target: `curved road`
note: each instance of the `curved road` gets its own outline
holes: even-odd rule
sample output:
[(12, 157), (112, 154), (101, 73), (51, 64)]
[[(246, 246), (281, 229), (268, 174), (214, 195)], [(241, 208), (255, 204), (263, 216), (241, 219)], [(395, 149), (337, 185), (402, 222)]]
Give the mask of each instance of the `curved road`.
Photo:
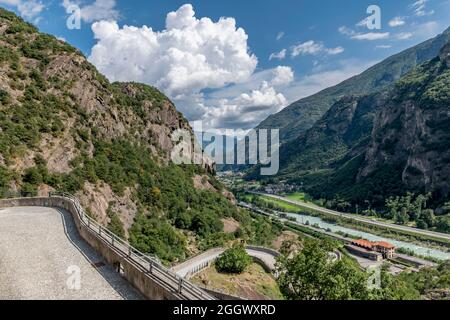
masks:
[[(68, 212), (58, 209), (35, 207), (17, 207), (15, 208), (0, 209), (0, 300), (5, 299), (33, 300), (37, 299), (48, 300), (109, 300), (142, 299), (139, 293), (134, 289), (85, 242), (80, 238), (72, 217)], [(76, 281), (69, 281), (76, 279), (75, 275), (79, 271), (80, 277), (80, 284), (78, 288)]]
[[(189, 273), (202, 267), (217, 259), (217, 257), (226, 250), (222, 248), (215, 248), (207, 251), (184, 262), (172, 268), (173, 271), (183, 278), (189, 275)], [(269, 269), (274, 270), (276, 261), (274, 255), (261, 251), (247, 248), (246, 250), (249, 255), (262, 261)]]
[(288, 199), (284, 197), (270, 194), (255, 192), (247, 191), (250, 193), (265, 196), (284, 201), (288, 203), (296, 205), (302, 207), (315, 210), (324, 213), (336, 216), (348, 218), (353, 220), (386, 228), (408, 232), (422, 235), (429, 236), (441, 239), (450, 240), (450, 234), (446, 234), (432, 231), (429, 231), (411, 227), (398, 225), (384, 222), (376, 221), (361, 217), (351, 214), (343, 213), (335, 211), (320, 207), (316, 205)]

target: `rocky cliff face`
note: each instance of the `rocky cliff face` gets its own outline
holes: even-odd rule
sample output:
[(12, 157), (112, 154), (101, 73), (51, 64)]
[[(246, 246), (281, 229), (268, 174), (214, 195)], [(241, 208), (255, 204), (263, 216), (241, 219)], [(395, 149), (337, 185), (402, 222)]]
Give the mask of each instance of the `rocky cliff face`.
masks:
[(443, 196), (449, 193), (450, 183), (449, 179), (450, 175), (450, 43), (441, 49), (440, 56), (423, 65), (400, 81), (391, 94), (391, 99), (376, 117), (370, 144), (365, 154), (365, 162), (358, 176), (358, 180), (362, 180), (383, 166), (396, 167), (401, 173), (401, 180), (404, 185), (412, 189), (430, 191), (436, 191)]
[(303, 133), (311, 128), (330, 108), (335, 103), (341, 98), (345, 96), (360, 96), (375, 93), (385, 89), (393, 84), (403, 76), (419, 65), (430, 59), (436, 57), (439, 51), (450, 39), (450, 28), (447, 28), (443, 33), (429, 40), (390, 57), (360, 74), (345, 81), (333, 87), (328, 88), (318, 93), (295, 102), (278, 113), (270, 116), (259, 125), (258, 128), (276, 129), (280, 129), (280, 137), (282, 142), (286, 143), (298, 137)]
[(393, 86), (381, 92), (363, 96), (347, 96), (336, 102), (324, 116), (310, 129), (291, 142), (282, 145), (280, 152), (281, 158), (281, 169), (278, 179), (283, 180), (287, 179), (294, 183), (303, 185), (307, 191), (315, 196), (328, 199), (339, 196), (357, 203), (365, 204), (367, 199), (376, 205), (383, 205), (385, 198), (394, 195), (404, 195), (407, 191), (420, 192), (432, 192), (439, 204), (449, 197), (450, 181), (450, 76), (449, 68), (450, 50), (448, 44), (441, 48), (439, 55), (419, 66), (401, 79)]
[(360, 153), (370, 136), (376, 111), (382, 106), (386, 98), (384, 94), (378, 94), (362, 97), (358, 97), (350, 96), (344, 97), (334, 104), (326, 114), (309, 130), (297, 139), (282, 146), (280, 153), (282, 157), (281, 168), (281, 175), (290, 175), (294, 172), (299, 172), (307, 170), (318, 170), (333, 166), (338, 162), (341, 162)]
[[(0, 169), (2, 176), (0, 186), (1, 192), (24, 191), (34, 194), (44, 194), (55, 189), (75, 192), (90, 212), (106, 225), (111, 221), (111, 211), (118, 215), (127, 230), (131, 225), (140, 203), (137, 199), (138, 186), (124, 166), (132, 167), (136, 163), (122, 163), (120, 168), (113, 168), (123, 155), (107, 150), (125, 142), (131, 145), (130, 149), (139, 148), (163, 171), (170, 163), (170, 156), (173, 146), (171, 135), (177, 129), (192, 131), (187, 121), (166, 96), (153, 87), (135, 83), (110, 83), (76, 49), (53, 37), (39, 33), (33, 26), (24, 22), (13, 14), (0, 8)], [(204, 176), (204, 183), (210, 185), (209, 180), (215, 180), (210, 174), (214, 171), (212, 161), (203, 157), (201, 167), (195, 169)], [(105, 179), (103, 175), (113, 182), (114, 174), (125, 170), (126, 176), (118, 178), (115, 186)]]

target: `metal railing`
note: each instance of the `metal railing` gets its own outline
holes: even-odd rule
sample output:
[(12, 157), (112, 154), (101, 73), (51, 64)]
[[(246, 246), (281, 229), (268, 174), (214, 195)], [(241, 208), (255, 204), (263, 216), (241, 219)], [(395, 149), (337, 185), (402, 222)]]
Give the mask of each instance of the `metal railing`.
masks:
[(140, 267), (141, 271), (156, 277), (163, 282), (174, 291), (186, 298), (196, 298), (202, 300), (211, 300), (215, 298), (205, 292), (198, 287), (192, 284), (161, 264), (157, 258), (146, 255), (130, 245), (128, 242), (122, 239), (101, 225), (91, 217), (86, 214), (77, 198), (70, 194), (62, 192), (51, 192), (48, 197), (59, 197), (71, 201), (75, 208), (83, 226), (110, 245), (122, 255), (126, 259), (130, 260)]

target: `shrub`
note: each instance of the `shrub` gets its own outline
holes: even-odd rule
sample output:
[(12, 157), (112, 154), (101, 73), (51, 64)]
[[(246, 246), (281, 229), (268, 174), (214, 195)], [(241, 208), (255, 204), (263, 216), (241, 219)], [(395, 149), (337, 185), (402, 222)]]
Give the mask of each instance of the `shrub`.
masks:
[(5, 105), (6, 105), (10, 104), (11, 100), (11, 98), (8, 92), (4, 91), (5, 90), (0, 89), (0, 104)]
[(222, 273), (226, 273), (239, 274), (245, 271), (246, 268), (252, 263), (252, 259), (247, 253), (243, 245), (235, 245), (220, 255), (215, 264), (217, 271)]
[(112, 213), (110, 217), (110, 221), (108, 225), (108, 230), (115, 234), (117, 236), (121, 238), (124, 238), (125, 236), (125, 232), (124, 227), (122, 222), (117, 214), (118, 213)]

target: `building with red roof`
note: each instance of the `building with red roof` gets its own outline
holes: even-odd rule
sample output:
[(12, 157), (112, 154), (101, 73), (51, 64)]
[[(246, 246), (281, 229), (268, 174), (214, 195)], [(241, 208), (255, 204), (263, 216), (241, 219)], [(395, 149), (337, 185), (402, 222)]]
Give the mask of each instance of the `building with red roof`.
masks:
[(364, 239), (353, 240), (352, 243), (353, 245), (369, 250), (378, 252), (382, 254), (384, 258), (389, 259), (394, 257), (395, 253), (395, 246), (392, 244), (384, 241), (374, 242), (369, 241)]

